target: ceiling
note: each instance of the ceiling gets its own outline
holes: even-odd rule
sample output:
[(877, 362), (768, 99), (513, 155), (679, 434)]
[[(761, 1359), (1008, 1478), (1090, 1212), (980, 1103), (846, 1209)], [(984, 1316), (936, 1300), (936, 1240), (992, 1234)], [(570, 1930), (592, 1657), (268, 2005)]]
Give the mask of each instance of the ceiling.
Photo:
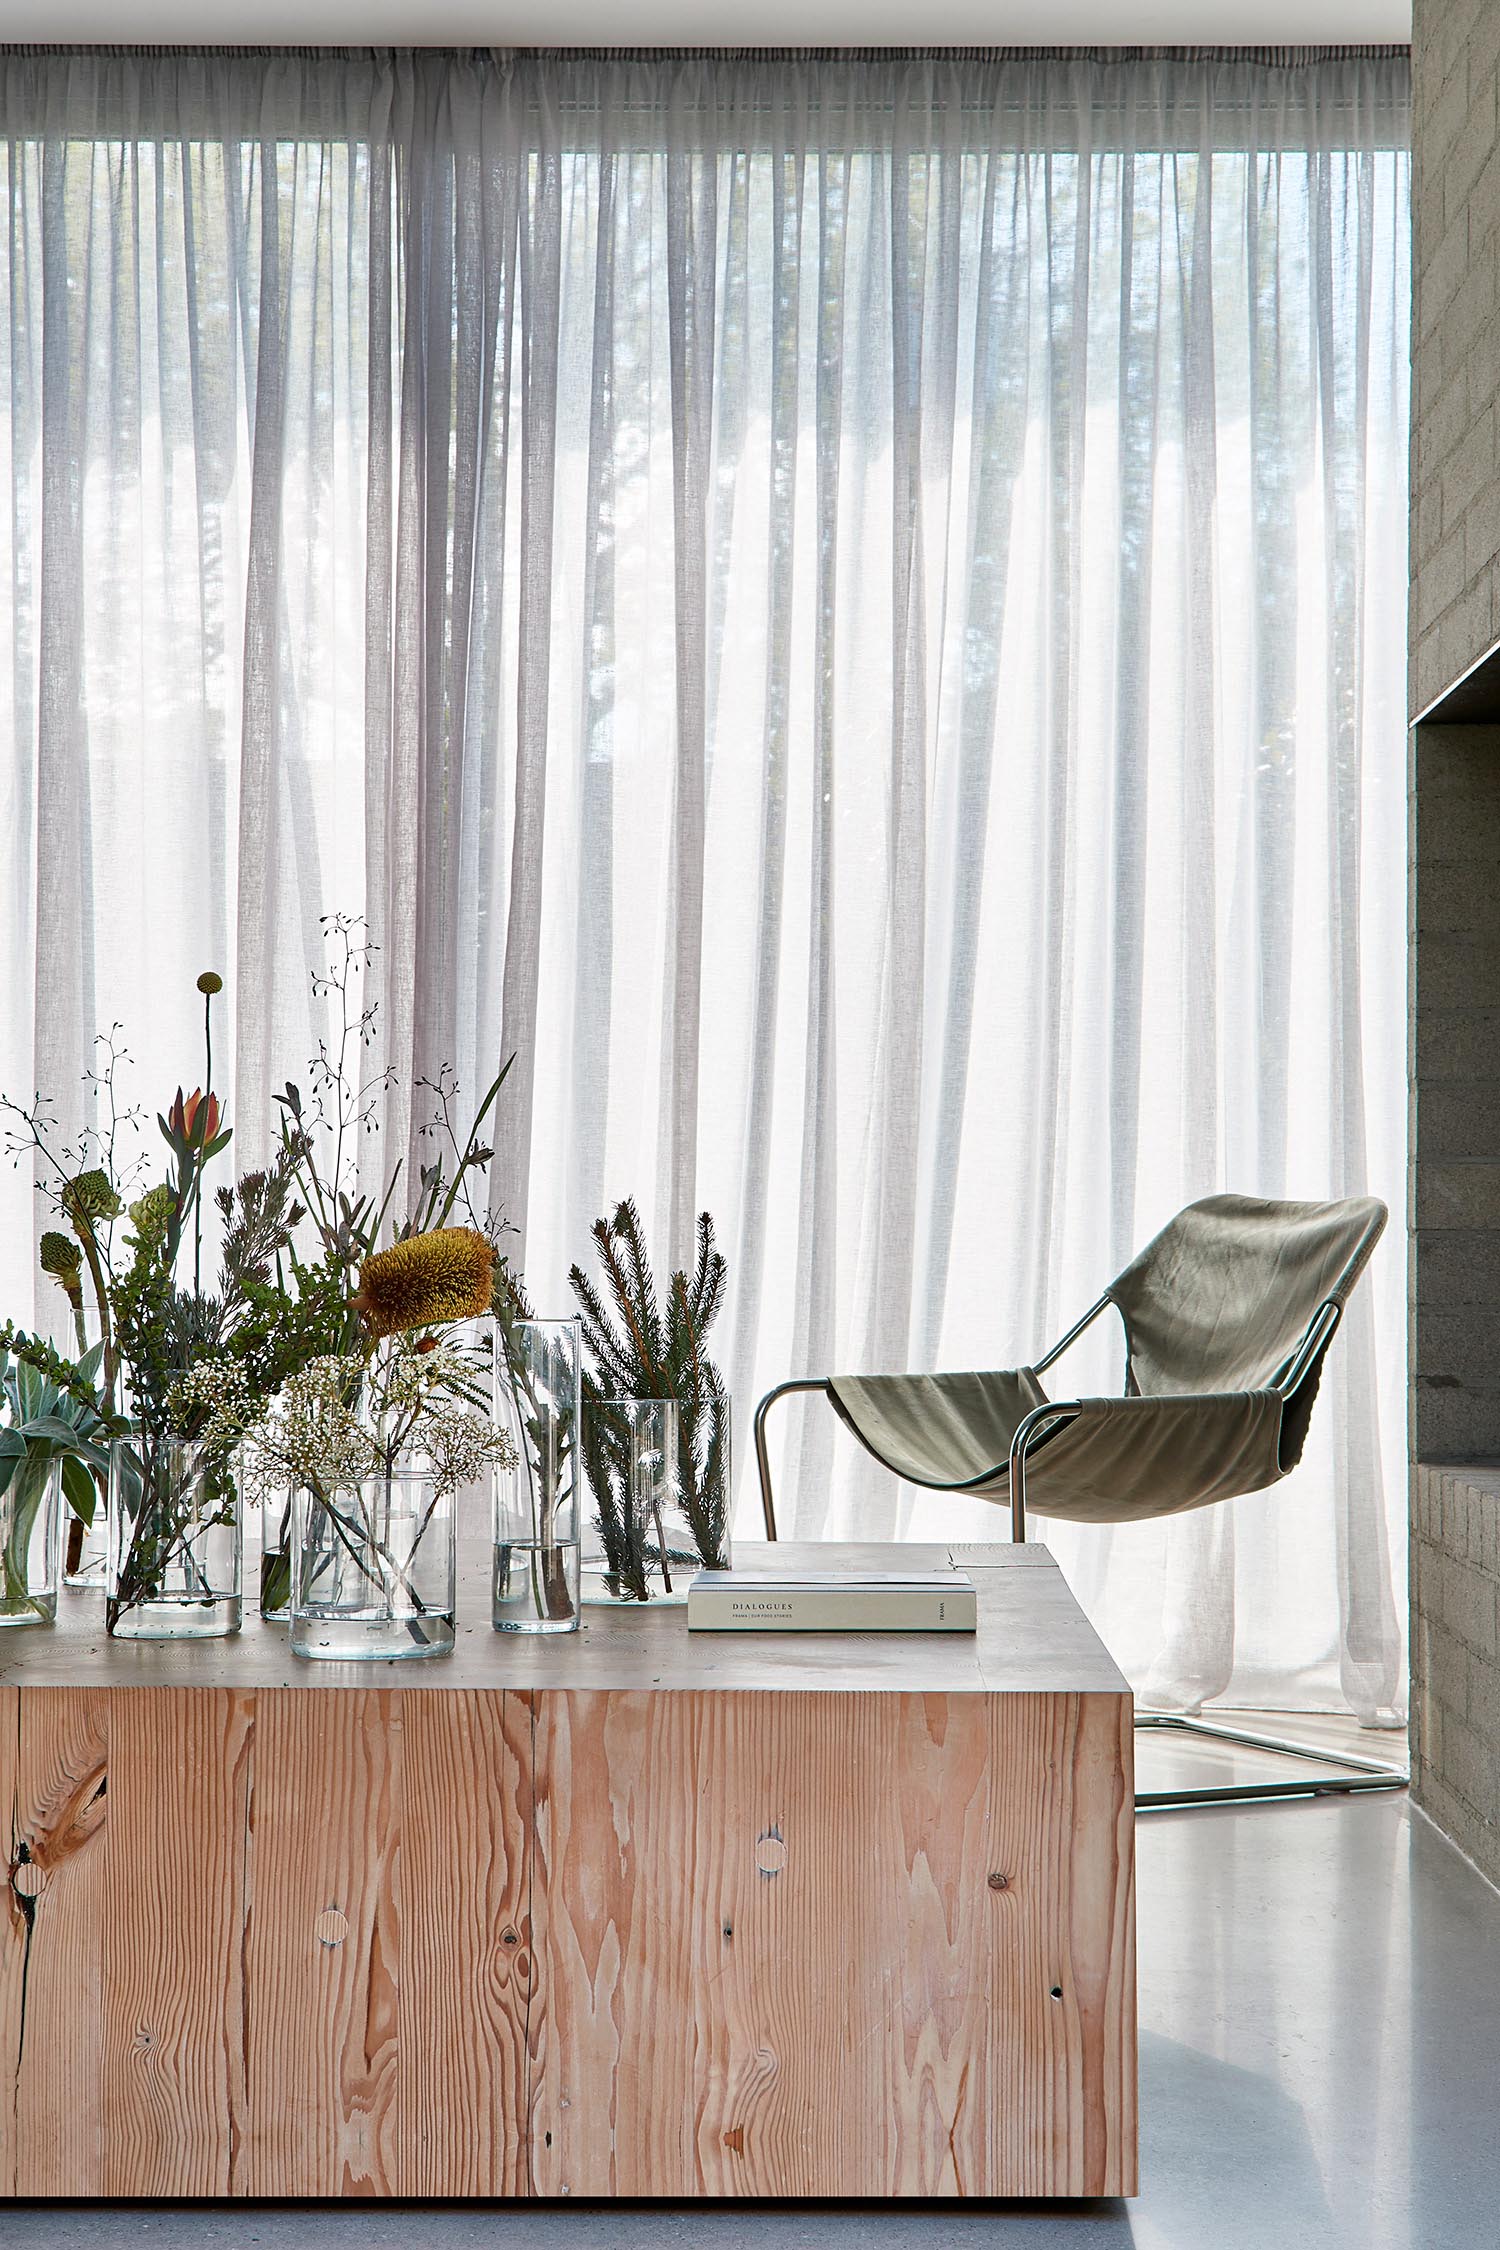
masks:
[(209, 0), (85, 0), (5, 0), (4, 37), (12, 41), (135, 43), (484, 46), (503, 45), (714, 45), (1223, 44), (1405, 42), (1410, 38), (1411, 0), (736, 0), (636, 0), (628, 8), (615, 0)]

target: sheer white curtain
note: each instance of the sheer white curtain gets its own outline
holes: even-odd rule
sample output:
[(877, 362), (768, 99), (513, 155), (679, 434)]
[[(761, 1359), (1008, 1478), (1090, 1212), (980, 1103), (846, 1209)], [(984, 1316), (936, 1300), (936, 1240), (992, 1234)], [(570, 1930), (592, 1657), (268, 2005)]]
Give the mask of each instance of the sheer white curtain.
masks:
[[(0, 57), (10, 229), (0, 251), (4, 788), (0, 1083), (74, 1105), (94, 1026), (124, 1020), (143, 1097), (196, 1074), (196, 970), (230, 975), (239, 1155), (263, 1148), (271, 1096), (322, 1027), (309, 982), (323, 911), (363, 910), (379, 943), (385, 1050), (407, 1082), (451, 1061), (471, 1088), (514, 1050), (494, 1169), (535, 1298), (550, 1310), (599, 1210), (634, 1193), (665, 1257), (710, 1207), (733, 1265), (722, 1348), (746, 1441), (754, 1396), (789, 1372), (1012, 1363), (1037, 1351), (1180, 1202), (1210, 1190), (1404, 1195), (1404, 649), (1408, 73), (1397, 55), (1285, 52), (1270, 57), (874, 58), (41, 55)], [(1150, 1693), (1392, 1708), (1402, 1696), (1404, 1277), (1398, 1225), (1334, 1352), (1305, 1466), (1283, 1492), (1157, 1529), (1051, 1535), (1107, 1638)], [(995, 1515), (897, 1490), (809, 1411), (780, 1461), (787, 1529), (878, 1536), (1000, 1532)], [(6, 1301), (30, 1293), (28, 1180), (6, 1187)], [(406, 1149), (420, 1113), (396, 1100), (383, 1148)]]

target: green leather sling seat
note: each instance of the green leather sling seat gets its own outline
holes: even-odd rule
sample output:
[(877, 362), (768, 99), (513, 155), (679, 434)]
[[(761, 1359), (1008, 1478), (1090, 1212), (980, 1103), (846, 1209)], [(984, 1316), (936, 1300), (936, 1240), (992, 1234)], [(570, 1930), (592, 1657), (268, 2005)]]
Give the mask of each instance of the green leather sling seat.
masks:
[[(1386, 1207), (1370, 1196), (1325, 1203), (1276, 1201), (1220, 1193), (1186, 1206), (1133, 1260), (1068, 1334), (1033, 1366), (987, 1372), (833, 1377), (778, 1386), (757, 1409), (756, 1432), (768, 1533), (776, 1536), (763, 1434), (764, 1409), (787, 1389), (824, 1389), (849, 1430), (884, 1465), (913, 1484), (1010, 1503), (1015, 1537), (1024, 1537), (1026, 1510), (1070, 1520), (1115, 1523), (1173, 1514), (1273, 1486), (1301, 1457), (1325, 1354), (1345, 1305), (1386, 1224)], [(1123, 1320), (1128, 1355), (1123, 1396), (1049, 1399), (1042, 1372), (1112, 1303)]]

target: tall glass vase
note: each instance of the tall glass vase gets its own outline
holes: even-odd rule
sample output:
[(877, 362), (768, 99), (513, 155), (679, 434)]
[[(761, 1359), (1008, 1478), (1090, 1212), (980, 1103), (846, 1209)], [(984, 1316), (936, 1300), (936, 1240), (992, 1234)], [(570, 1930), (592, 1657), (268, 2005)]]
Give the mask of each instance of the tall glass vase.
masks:
[(57, 1610), (61, 1503), (60, 1466), (55, 1456), (29, 1452), (6, 1461), (9, 1474), (0, 1497), (0, 1627), (54, 1623)]
[(87, 1524), (70, 1509), (66, 1510), (62, 1534), (64, 1557), (64, 1580), (69, 1587), (98, 1594), (105, 1591), (108, 1573), (108, 1518), (106, 1497), (102, 1492), (97, 1499), (92, 1520)]
[[(70, 1503), (67, 1489), (63, 1490), (59, 1532), (62, 1580), (70, 1588), (103, 1594), (108, 1575), (107, 1475), (85, 1472), (94, 1488), (93, 1512), (87, 1523)], [(60, 1292), (48, 1326), (48, 1339), (63, 1357), (73, 1362), (87, 1361), (91, 1352), (102, 1354), (102, 1329), (98, 1311), (92, 1306), (75, 1308)], [(95, 1373), (95, 1388), (102, 1379)]]
[(499, 1330), (495, 1374), (495, 1418), (510, 1429), (516, 1456), (514, 1465), (494, 1471), (492, 1621), (496, 1630), (540, 1633), (574, 1631), (579, 1623), (580, 1531), (580, 1322), (575, 1319), (515, 1322)]
[(320, 1496), (302, 1484), (292, 1494), (290, 1540), (290, 1640), (293, 1653), (303, 1658), (331, 1660), (404, 1660), (449, 1654), (455, 1641), (455, 1547), (453, 1494), (438, 1488), (425, 1462), (414, 1460), (364, 1478), (356, 1487)]
[(263, 1619), (279, 1623), (288, 1623), (291, 1612), (293, 1493), (290, 1487), (280, 1486), (265, 1491), (260, 1500), (261, 1537), (258, 1586), (258, 1608)]
[(106, 1627), (111, 1636), (123, 1639), (212, 1638), (237, 1633), (241, 1623), (241, 1516), (232, 1465), (219, 1452), (197, 1442), (139, 1431), (112, 1444), (108, 1503), (109, 1539)]

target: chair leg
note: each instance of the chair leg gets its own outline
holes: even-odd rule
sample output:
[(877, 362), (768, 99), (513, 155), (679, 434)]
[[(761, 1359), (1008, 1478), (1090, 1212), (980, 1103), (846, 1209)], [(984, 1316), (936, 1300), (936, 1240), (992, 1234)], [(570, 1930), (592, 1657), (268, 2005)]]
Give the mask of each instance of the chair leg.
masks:
[(753, 1434), (763, 1509), (766, 1537), (769, 1542), (775, 1542), (778, 1537), (765, 1428), (768, 1410), (778, 1399), (796, 1392), (828, 1392), (827, 1379), (813, 1379), (793, 1379), (783, 1383), (764, 1395), (758, 1404), (753, 1417)]
[(1195, 1717), (1178, 1714), (1137, 1713), (1134, 1724), (1139, 1731), (1176, 1731), (1224, 1741), (1236, 1746), (1336, 1768), (1349, 1778), (1309, 1777), (1235, 1785), (1138, 1792), (1134, 1801), (1137, 1811), (1173, 1810), (1206, 1805), (1232, 1805), (1400, 1790), (1409, 1786), (1408, 1772), (1383, 1762), (1360, 1758)]

